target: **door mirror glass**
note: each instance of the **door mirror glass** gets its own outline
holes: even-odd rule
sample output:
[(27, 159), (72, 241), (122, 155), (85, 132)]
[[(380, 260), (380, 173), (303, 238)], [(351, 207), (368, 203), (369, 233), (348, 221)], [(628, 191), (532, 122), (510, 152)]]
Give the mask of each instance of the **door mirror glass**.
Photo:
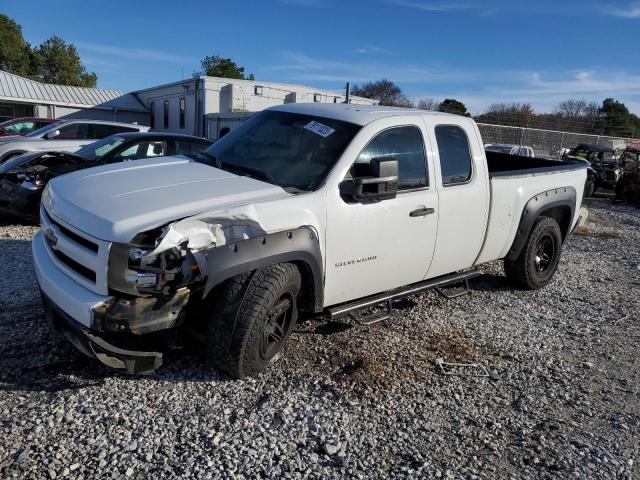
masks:
[(398, 160), (387, 158), (375, 158), (367, 165), (369, 172), (357, 172), (353, 179), (344, 180), (340, 185), (340, 195), (348, 201), (359, 202), (368, 202), (386, 200), (396, 197), (398, 189)]
[(59, 136), (60, 134), (60, 130), (56, 130), (58, 129), (49, 132), (45, 135), (46, 139), (53, 139)]

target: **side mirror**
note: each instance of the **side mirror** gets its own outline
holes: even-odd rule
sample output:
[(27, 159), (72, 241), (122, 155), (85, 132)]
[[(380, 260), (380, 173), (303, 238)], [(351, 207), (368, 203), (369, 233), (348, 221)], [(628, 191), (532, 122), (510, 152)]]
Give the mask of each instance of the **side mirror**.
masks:
[(396, 197), (398, 189), (398, 163), (396, 159), (382, 158), (376, 158), (371, 160), (370, 167), (371, 175), (367, 176), (358, 176), (350, 180), (345, 180), (341, 182), (339, 187), (341, 196), (349, 200), (357, 202), (368, 202), (386, 200)]
[(48, 132), (45, 136), (46, 139), (53, 139), (59, 136), (60, 134), (60, 130), (57, 130), (56, 128), (56, 130)]

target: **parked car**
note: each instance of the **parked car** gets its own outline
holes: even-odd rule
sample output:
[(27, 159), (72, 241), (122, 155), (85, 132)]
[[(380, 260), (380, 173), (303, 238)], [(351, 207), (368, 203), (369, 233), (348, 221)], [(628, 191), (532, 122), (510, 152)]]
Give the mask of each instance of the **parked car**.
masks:
[(104, 138), (117, 133), (147, 131), (150, 127), (134, 124), (93, 120), (66, 120), (45, 126), (24, 136), (12, 136), (0, 137), (0, 164), (12, 158), (28, 152), (53, 151), (73, 152), (86, 145), (96, 140)]
[(23, 136), (58, 121), (57, 119), (52, 119), (29, 117), (24, 117), (20, 118), (16, 118), (0, 123), (0, 137), (9, 136)]
[(532, 147), (510, 144), (485, 144), (485, 150), (492, 152), (502, 153), (506, 154), (522, 156), (527, 157), (535, 157), (535, 153)]
[(627, 148), (622, 153), (619, 160), (623, 170), (615, 190), (617, 199), (622, 200), (629, 200), (637, 203), (640, 199), (640, 148)]
[(51, 179), (70, 172), (95, 167), (101, 165), (169, 155), (183, 155), (194, 159), (203, 150), (210, 146), (212, 142), (198, 137), (166, 133), (135, 132), (116, 134), (83, 147), (75, 153), (63, 152), (48, 152), (28, 153), (15, 158), (0, 165), (0, 213), (12, 215), (36, 221), (39, 217), (41, 192)]
[(586, 189), (590, 192), (588, 196), (596, 192), (598, 188), (604, 187), (610, 189), (615, 189), (616, 185), (620, 179), (623, 171), (623, 167), (619, 159), (615, 154), (615, 150), (607, 146), (591, 144), (580, 144), (564, 154), (563, 158), (568, 159), (575, 159), (588, 162), (593, 171), (588, 180), (592, 180), (593, 189), (590, 184)]
[[(586, 176), (584, 163), (514, 156), (485, 151), (476, 123), (469, 117), (424, 111), (358, 105), (301, 103), (272, 107), (253, 116), (208, 148), (196, 163), (181, 157), (140, 160), (134, 169), (121, 164), (106, 165), (52, 179), (42, 196), (41, 226), (32, 243), (34, 263), (47, 317), (78, 349), (112, 367), (133, 373), (152, 372), (162, 364), (162, 353), (142, 343), (152, 338), (178, 339), (181, 330), (204, 342), (212, 363), (236, 377), (255, 374), (277, 360), (301, 312), (336, 317), (350, 313), (364, 325), (389, 317), (394, 300), (432, 288), (451, 298), (465, 292), (468, 280), (479, 275), (474, 266), (503, 258), (508, 281), (522, 288), (540, 289), (552, 281), (565, 242), (576, 225)], [(385, 315), (362, 313), (377, 305), (387, 308)]]

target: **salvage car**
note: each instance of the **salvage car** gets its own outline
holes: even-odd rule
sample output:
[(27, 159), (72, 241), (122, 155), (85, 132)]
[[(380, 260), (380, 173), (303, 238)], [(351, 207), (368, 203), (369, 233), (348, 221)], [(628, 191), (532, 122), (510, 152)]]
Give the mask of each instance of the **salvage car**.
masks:
[(616, 185), (620, 179), (624, 169), (614, 149), (604, 145), (588, 144), (580, 144), (564, 154), (563, 158), (568, 159), (575, 159), (588, 162), (593, 170), (593, 175), (589, 177), (593, 179), (591, 190), (591, 184), (588, 185), (588, 196), (596, 192), (598, 188), (602, 188), (615, 189)]
[(617, 200), (626, 200), (638, 203), (640, 199), (640, 149), (636, 148), (626, 148), (620, 156), (620, 162), (623, 168), (623, 172), (616, 186), (615, 192)]
[(55, 119), (51, 119), (30, 117), (23, 117), (21, 118), (16, 118), (0, 123), (0, 137), (9, 136), (23, 136), (53, 123), (59, 122)]
[(210, 147), (196, 163), (176, 156), (139, 161), (134, 169), (116, 163), (52, 179), (42, 195), (41, 226), (32, 243), (34, 264), (47, 319), (78, 349), (112, 367), (132, 373), (151, 373), (161, 366), (163, 355), (150, 339), (199, 339), (212, 363), (236, 378), (256, 374), (279, 358), (300, 314), (336, 317), (349, 314), (364, 326), (390, 317), (395, 300), (433, 288), (449, 299), (468, 291), (468, 281), (480, 274), (477, 265), (503, 258), (507, 279), (519, 288), (540, 289), (553, 280), (564, 244), (577, 223), (586, 175), (585, 163), (514, 156), (485, 151), (477, 124), (469, 117), (419, 110), (343, 104), (285, 104), (259, 112)]
[(211, 145), (211, 141), (196, 137), (166, 133), (135, 132), (117, 134), (87, 145), (74, 153), (64, 152), (44, 152), (24, 154), (0, 165), (0, 214), (6, 214), (30, 220), (37, 220), (39, 216), (41, 194), (48, 181), (56, 177), (75, 171), (113, 163), (170, 155), (184, 155), (193, 159), (203, 150)]
[(0, 137), (0, 163), (28, 152), (49, 151), (56, 151), (73, 152), (90, 143), (117, 133), (147, 131), (149, 127), (133, 124), (93, 120), (66, 120), (53, 123), (23, 136), (12, 136)]

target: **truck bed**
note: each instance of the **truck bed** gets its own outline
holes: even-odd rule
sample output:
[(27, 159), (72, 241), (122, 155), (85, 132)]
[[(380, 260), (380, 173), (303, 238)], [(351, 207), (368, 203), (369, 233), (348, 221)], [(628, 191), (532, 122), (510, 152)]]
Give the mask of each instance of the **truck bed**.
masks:
[(491, 178), (528, 175), (536, 174), (551, 173), (563, 171), (578, 170), (586, 168), (584, 162), (556, 160), (537, 157), (530, 157), (486, 151), (486, 155), (489, 173)]
[[(498, 153), (486, 152), (490, 181), (490, 212), (484, 244), (475, 263), (479, 264), (505, 257), (512, 245), (525, 206), (529, 200), (538, 195), (551, 190), (569, 188), (575, 189), (576, 200), (579, 207), (581, 203), (586, 177), (586, 164), (582, 162), (569, 162), (540, 158), (534, 158)], [(570, 229), (578, 219), (579, 208), (573, 212)]]

